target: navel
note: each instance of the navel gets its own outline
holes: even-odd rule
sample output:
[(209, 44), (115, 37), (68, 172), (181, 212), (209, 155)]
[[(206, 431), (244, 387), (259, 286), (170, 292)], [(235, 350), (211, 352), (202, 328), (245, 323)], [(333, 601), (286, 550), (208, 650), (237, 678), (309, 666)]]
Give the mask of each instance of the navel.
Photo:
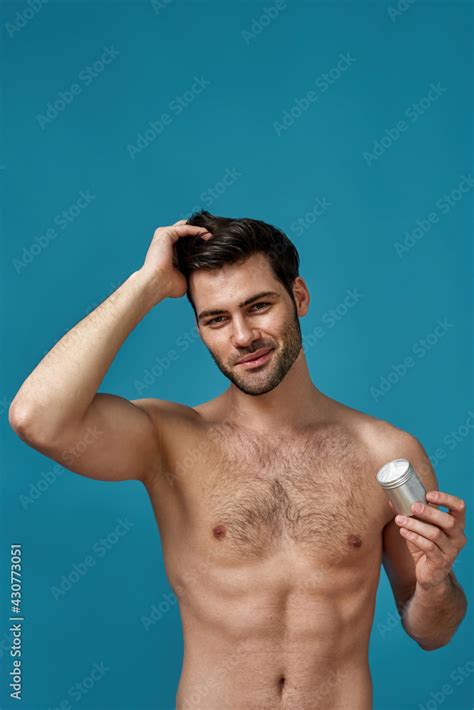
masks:
[(362, 546), (362, 542), (361, 538), (358, 535), (354, 534), (350, 534), (347, 538), (347, 541), (350, 547), (358, 548)]
[(216, 539), (221, 539), (225, 536), (226, 532), (226, 529), (224, 525), (218, 525), (213, 528), (213, 534)]

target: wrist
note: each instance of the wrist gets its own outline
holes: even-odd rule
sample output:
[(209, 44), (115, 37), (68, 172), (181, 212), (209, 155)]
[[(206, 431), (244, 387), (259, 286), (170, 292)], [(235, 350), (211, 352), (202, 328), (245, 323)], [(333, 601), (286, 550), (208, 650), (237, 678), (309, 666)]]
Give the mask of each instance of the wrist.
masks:
[(421, 585), (418, 581), (416, 587), (416, 595), (421, 603), (426, 602), (427, 605), (431, 604), (433, 600), (442, 599), (451, 594), (453, 587), (451, 580), (451, 573), (449, 573), (440, 581), (435, 581), (430, 585)]
[(129, 280), (144, 298), (146, 304), (149, 309), (156, 305), (167, 296), (166, 286), (160, 273), (150, 271), (143, 267), (131, 273)]

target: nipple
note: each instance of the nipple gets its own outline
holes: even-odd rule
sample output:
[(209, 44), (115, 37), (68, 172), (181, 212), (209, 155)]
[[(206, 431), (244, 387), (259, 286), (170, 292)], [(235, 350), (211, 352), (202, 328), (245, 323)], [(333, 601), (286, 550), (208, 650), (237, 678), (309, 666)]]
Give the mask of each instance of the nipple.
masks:
[(361, 547), (362, 543), (361, 539), (358, 535), (354, 534), (352, 534), (348, 536), (347, 540), (348, 544), (352, 547), (357, 548)]
[(218, 525), (213, 528), (213, 534), (216, 539), (220, 539), (224, 537), (226, 533), (226, 530), (224, 525)]

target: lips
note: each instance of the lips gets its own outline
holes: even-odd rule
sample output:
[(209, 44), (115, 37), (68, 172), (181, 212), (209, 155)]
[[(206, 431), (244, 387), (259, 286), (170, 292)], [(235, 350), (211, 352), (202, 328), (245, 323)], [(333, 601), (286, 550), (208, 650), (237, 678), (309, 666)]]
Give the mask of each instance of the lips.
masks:
[(262, 348), (250, 354), (239, 360), (236, 364), (249, 363), (260, 358), (267, 354), (273, 350), (273, 348)]
[(249, 362), (253, 360), (255, 360), (270, 352), (271, 348), (262, 348), (244, 357), (237, 362), (237, 364), (240, 364), (245, 362)]

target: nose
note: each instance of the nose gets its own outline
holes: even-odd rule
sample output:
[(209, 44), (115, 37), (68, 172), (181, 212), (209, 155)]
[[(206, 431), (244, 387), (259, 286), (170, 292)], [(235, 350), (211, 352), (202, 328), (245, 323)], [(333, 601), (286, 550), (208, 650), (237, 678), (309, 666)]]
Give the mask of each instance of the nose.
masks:
[(244, 348), (249, 346), (252, 342), (260, 337), (258, 329), (251, 328), (244, 317), (236, 317), (233, 322), (232, 343), (235, 348)]

